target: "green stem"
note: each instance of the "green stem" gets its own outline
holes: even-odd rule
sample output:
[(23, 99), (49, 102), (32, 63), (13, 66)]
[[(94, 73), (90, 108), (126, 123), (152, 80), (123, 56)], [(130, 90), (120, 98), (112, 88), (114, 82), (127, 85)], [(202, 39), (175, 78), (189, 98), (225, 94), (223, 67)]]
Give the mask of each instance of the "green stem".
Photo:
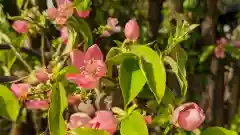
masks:
[(10, 131), (10, 135), (15, 135), (15, 133), (21, 121), (20, 122), (21, 118), (20, 120), (22, 113), (22, 112), (24, 108), (22, 105), (19, 111), (19, 113), (16, 120), (12, 125), (12, 127)]
[(44, 38), (45, 38), (43, 33), (42, 32), (41, 41), (41, 54), (42, 66), (45, 67), (45, 57), (44, 52), (45, 54), (44, 50), (45, 46), (44, 40), (45, 42)]
[(167, 135), (170, 130), (172, 127), (170, 124), (169, 127), (168, 125), (164, 132), (164, 135)]
[(2, 66), (2, 70), (4, 71), (4, 75), (6, 76), (10, 76), (11, 74), (9, 70), (6, 66)]
[(13, 51), (18, 59), (19, 59), (31, 74), (32, 70), (32, 69), (27, 63), (21, 56), (17, 51), (15, 47), (11, 44), (9, 44), (10, 47)]

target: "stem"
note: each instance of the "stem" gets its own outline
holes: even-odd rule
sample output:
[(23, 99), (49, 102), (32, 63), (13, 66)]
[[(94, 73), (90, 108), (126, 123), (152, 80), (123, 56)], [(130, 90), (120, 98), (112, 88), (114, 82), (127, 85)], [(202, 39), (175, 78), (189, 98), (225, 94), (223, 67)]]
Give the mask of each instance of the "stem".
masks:
[(45, 60), (44, 49), (45, 45), (44, 40), (45, 42), (44, 38), (44, 34), (42, 32), (41, 41), (41, 54), (42, 66), (46, 67), (45, 66)]
[(170, 124), (169, 127), (168, 125), (164, 132), (164, 135), (167, 135), (170, 130), (172, 127)]
[(4, 71), (4, 75), (6, 76), (10, 76), (11, 74), (9, 70), (6, 66), (2, 66), (2, 70)]
[(15, 47), (11, 44), (9, 44), (10, 47), (13, 51), (18, 59), (19, 59), (31, 74), (32, 70), (32, 69), (27, 63), (21, 56), (17, 51)]
[(24, 108), (22, 105), (19, 111), (19, 113), (16, 120), (12, 125), (12, 127), (10, 131), (10, 135), (15, 135), (16, 134), (16, 130), (17, 130), (19, 123), (20, 125), (20, 120), (22, 113), (22, 112)]

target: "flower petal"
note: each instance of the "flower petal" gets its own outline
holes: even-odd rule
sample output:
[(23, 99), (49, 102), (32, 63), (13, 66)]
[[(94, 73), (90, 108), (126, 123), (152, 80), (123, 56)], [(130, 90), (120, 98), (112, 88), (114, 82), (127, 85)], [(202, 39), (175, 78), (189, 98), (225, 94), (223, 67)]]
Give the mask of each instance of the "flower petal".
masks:
[(91, 59), (98, 60), (103, 60), (103, 55), (100, 49), (97, 44), (95, 44), (90, 47), (88, 49), (85, 55), (85, 60), (93, 60)]
[(39, 109), (44, 110), (49, 108), (49, 101), (47, 100), (29, 100), (31, 101), (27, 101), (25, 104), (26, 108), (32, 110), (38, 110)]
[(83, 88), (88, 89), (92, 89), (96, 88), (97, 84), (97, 81), (99, 81), (95, 78), (89, 75), (75, 74), (69, 74), (65, 77), (68, 77), (66, 78), (72, 81), (80, 87)]
[(48, 17), (52, 19), (55, 19), (57, 16), (57, 9), (55, 8), (49, 8), (48, 10), (47, 8)]
[(11, 85), (11, 89), (15, 96), (20, 100), (26, 98), (29, 91), (30, 85), (26, 83), (21, 83), (17, 84), (13, 84)]
[(79, 50), (73, 50), (70, 54), (70, 56), (72, 64), (73, 65), (77, 68), (79, 68), (83, 66), (84, 64), (84, 59), (85, 57), (83, 52)]
[(111, 27), (114, 27), (119, 23), (117, 18), (109, 17), (107, 21), (107, 25)]
[(84, 127), (82, 126), (86, 127), (90, 127), (91, 126), (88, 122), (92, 119), (85, 113), (77, 112), (79, 113), (75, 113), (70, 116), (69, 125), (68, 123), (68, 128), (72, 129), (77, 128)]
[(117, 27), (113, 27), (112, 30), (113, 32), (117, 33), (121, 32), (121, 26), (115, 26)]

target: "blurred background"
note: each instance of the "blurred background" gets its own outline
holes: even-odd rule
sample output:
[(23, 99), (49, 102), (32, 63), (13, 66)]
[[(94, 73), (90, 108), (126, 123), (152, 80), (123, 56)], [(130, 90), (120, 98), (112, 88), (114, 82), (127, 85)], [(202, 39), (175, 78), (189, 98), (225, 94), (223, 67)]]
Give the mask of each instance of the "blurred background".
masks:
[[(100, 25), (105, 25), (108, 16), (117, 17), (122, 28), (129, 19), (136, 18), (140, 26), (141, 32), (140, 43), (146, 43), (156, 41), (160, 48), (164, 48), (167, 44), (169, 33), (172, 29), (172, 25), (176, 23), (172, 18), (172, 12), (177, 12), (184, 15), (186, 20), (191, 24), (199, 24), (200, 26), (195, 29), (187, 40), (181, 42), (181, 46), (186, 50), (188, 56), (187, 67), (187, 76), (189, 85), (186, 100), (193, 101), (199, 104), (206, 114), (206, 118), (205, 127), (216, 125), (222, 126), (236, 131), (240, 133), (240, 60), (240, 53), (239, 49), (240, 45), (240, 0), (92, 0), (92, 11), (87, 21), (93, 30)], [(95, 37), (95, 42), (99, 44), (106, 54), (111, 47), (116, 46), (113, 40), (123, 41), (125, 37), (123, 33), (116, 33), (110, 37), (104, 38)], [(21, 14), (20, 10), (18, 6), (18, 0), (0, 0), (0, 2), (3, 6), (3, 11), (11, 16), (16, 16)], [(32, 50), (22, 48), (21, 50), (24, 52), (28, 51), (31, 56), (26, 56), (27, 59), (38, 59), (38, 51), (40, 47), (39, 43), (40, 39), (38, 35), (31, 37), (32, 43)], [(167, 82), (171, 89), (180, 92), (178, 83), (174, 75), (169, 75)], [(40, 11), (45, 11), (48, 7), (48, 0), (29, 0), (34, 4), (39, 6)], [(216, 57), (216, 48), (220, 43), (230, 47), (225, 47), (225, 58), (220, 58)], [(0, 134), (2, 134), (1, 130), (5, 130), (6, 121), (0, 119)], [(54, 29), (49, 31), (49, 35), (59, 36), (59, 32)], [(12, 67), (17, 71), (18, 67)], [(3, 75), (1, 70), (0, 75)]]

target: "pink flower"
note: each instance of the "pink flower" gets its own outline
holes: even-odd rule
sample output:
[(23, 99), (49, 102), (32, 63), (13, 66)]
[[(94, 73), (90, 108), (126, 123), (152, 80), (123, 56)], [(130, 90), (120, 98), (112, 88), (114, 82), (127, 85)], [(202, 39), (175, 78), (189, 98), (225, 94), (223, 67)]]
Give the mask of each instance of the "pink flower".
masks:
[(81, 101), (81, 96), (79, 95), (72, 95), (68, 96), (68, 104), (73, 105), (78, 105)]
[(26, 83), (20, 83), (18, 84), (13, 84), (11, 85), (11, 89), (15, 96), (20, 100), (22, 100), (26, 98), (30, 88), (30, 85)]
[(19, 33), (27, 33), (28, 31), (28, 22), (26, 21), (21, 20), (18, 20), (14, 21), (14, 22), (12, 26), (15, 31)]
[(240, 48), (240, 40), (239, 40), (235, 42), (235, 47)]
[(152, 122), (152, 116), (150, 115), (146, 115), (148, 116), (144, 116), (144, 119), (147, 124), (151, 124)]
[(186, 103), (176, 108), (173, 113), (173, 124), (178, 127), (178, 126), (188, 131), (192, 131), (199, 127), (205, 119), (205, 113), (204, 115), (203, 111), (197, 104), (193, 103), (189, 102), (191, 103)]
[(214, 50), (215, 56), (218, 58), (224, 58), (225, 57), (224, 50), (224, 45), (222, 44), (220, 44), (216, 46)]
[(64, 25), (70, 16), (72, 16), (73, 12), (73, 9), (72, 2), (68, 1), (69, 0), (61, 1), (63, 0), (58, 0), (57, 5), (58, 3), (58, 8), (50, 8), (47, 10), (48, 14), (48, 16), (51, 20), (52, 19), (56, 21), (56, 24), (63, 25)]
[(110, 36), (111, 34), (121, 32), (121, 27), (119, 26), (118, 25), (119, 22), (118, 22), (117, 18), (109, 17), (107, 21), (107, 25), (106, 26), (107, 28), (108, 29), (103, 32), (103, 36), (106, 37)]
[(35, 71), (36, 78), (37, 78), (39, 82), (45, 82), (50, 79), (49, 78), (47, 71), (44, 69), (40, 69)]
[(68, 124), (68, 128), (71, 129), (83, 127), (89, 127), (90, 129), (91, 125), (89, 122), (91, 119), (86, 113), (77, 112), (79, 113), (75, 113), (70, 116), (70, 119)]
[(67, 74), (66, 78), (76, 83), (79, 87), (83, 88), (90, 89), (96, 88), (98, 80), (104, 75), (107, 69), (105, 64), (103, 60), (103, 55), (100, 49), (97, 44), (95, 44), (88, 48), (88, 49), (86, 53), (85, 54), (82, 52), (78, 50), (73, 50), (70, 54), (71, 60), (73, 65), (79, 69), (79, 73), (75, 73)]
[(93, 127), (98, 127), (98, 129), (102, 129), (110, 133), (110, 134), (114, 134), (116, 132), (117, 128), (117, 121), (112, 112), (110, 111), (98, 111), (95, 113), (96, 115), (89, 123), (93, 124)]
[(139, 36), (139, 26), (137, 22), (135, 22), (137, 21), (133, 19), (131, 20), (130, 20), (126, 23), (124, 31), (125, 35), (128, 40), (137, 40)]
[(91, 8), (87, 9), (89, 10), (79, 11), (77, 12), (78, 16), (82, 18), (88, 18), (91, 11)]
[(26, 102), (25, 101), (25, 106), (27, 109), (34, 110), (38, 110), (39, 109), (44, 110), (49, 108), (49, 101), (47, 100), (31, 100)]
[(67, 44), (68, 40), (68, 30), (66, 26), (64, 27), (62, 27), (60, 33), (61, 31), (61, 39), (63, 40), (64, 44)]

